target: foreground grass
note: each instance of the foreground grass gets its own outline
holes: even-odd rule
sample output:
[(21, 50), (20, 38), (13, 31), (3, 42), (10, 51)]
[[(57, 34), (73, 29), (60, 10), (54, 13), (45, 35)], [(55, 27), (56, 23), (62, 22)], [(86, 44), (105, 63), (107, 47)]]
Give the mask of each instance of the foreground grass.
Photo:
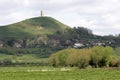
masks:
[(68, 68), (64, 69), (66, 68), (60, 68), (44, 67), (0, 67), (0, 80), (120, 80), (120, 69), (98, 69), (100, 68), (96, 69), (82, 69)]

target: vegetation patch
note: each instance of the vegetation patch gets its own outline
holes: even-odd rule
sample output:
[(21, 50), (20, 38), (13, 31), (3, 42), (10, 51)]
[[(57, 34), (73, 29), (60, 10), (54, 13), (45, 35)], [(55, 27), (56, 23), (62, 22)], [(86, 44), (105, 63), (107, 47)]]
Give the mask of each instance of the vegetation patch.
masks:
[[(69, 68), (72, 70), (68, 71), (61, 71), (61, 68), (45, 67), (0, 67), (0, 80), (119, 80), (120, 78), (119, 73), (120, 75), (120, 69), (116, 68), (118, 69), (109, 68), (111, 69), (107, 68), (97, 68), (89, 69), (85, 69)], [(46, 70), (52, 70), (50, 71), (45, 71)], [(32, 70), (30, 71), (27, 70)], [(42, 71), (43, 69), (44, 71)]]
[(111, 67), (109, 66), (114, 67), (116, 64), (116, 66), (120, 66), (118, 65), (119, 63), (119, 57), (118, 59), (117, 55), (115, 55), (113, 48), (108, 46), (106, 47), (99, 46), (95, 46), (91, 48), (79, 49), (66, 49), (53, 54), (50, 57), (51, 65), (54, 66), (65, 66), (63, 67), (67, 66), (83, 68), (86, 68), (91, 66), (92, 67), (97, 67), (95, 68), (102, 67)]

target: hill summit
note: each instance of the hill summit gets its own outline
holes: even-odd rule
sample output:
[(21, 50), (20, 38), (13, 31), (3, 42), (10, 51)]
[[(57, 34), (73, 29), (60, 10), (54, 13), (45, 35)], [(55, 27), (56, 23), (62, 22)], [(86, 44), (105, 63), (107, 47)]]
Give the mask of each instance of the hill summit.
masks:
[(46, 16), (42, 17), (38, 17), (27, 19), (23, 21), (16, 23), (4, 26), (1, 26), (0, 29), (0, 37), (5, 38), (13, 37), (16, 38), (22, 38), (31, 37), (35, 37), (36, 35), (43, 34), (52, 34), (56, 32), (57, 31), (61, 31), (61, 32), (65, 30), (66, 28), (70, 28), (68, 26), (51, 17), (47, 17)]

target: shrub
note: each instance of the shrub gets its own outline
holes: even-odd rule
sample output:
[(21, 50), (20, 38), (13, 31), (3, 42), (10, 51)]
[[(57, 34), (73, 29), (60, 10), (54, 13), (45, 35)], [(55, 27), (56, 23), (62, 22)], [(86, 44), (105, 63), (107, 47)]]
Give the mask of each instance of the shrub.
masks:
[(72, 66), (70, 67), (77, 66), (77, 58), (78, 54), (77, 56), (78, 51), (75, 49), (71, 49), (69, 50), (68, 48), (69, 53), (67, 58), (66, 61), (67, 66)]
[(89, 62), (93, 63), (90, 65), (97, 67), (104, 67), (104, 66), (108, 67), (109, 65), (110, 59), (111, 61), (111, 57), (113, 54), (113, 48), (109, 47), (96, 46), (92, 48), (91, 57), (91, 61)]
[(0, 65), (5, 66), (12, 65), (12, 61), (8, 59), (5, 59), (0, 61)]
[(55, 67), (58, 66), (58, 60), (56, 54), (55, 53), (53, 54), (49, 57), (49, 63), (53, 66)]
[(109, 67), (109, 64), (113, 55), (114, 51), (113, 48), (106, 46), (108, 47), (97, 46), (95, 46), (92, 48), (86, 49), (88, 48), (82, 49), (66, 49), (53, 54), (50, 56), (50, 60), (52, 65), (55, 66), (72, 66), (70, 67), (76, 66), (80, 68), (85, 68), (90, 65), (93, 67), (105, 67), (103, 66)]
[(115, 49), (116, 54), (120, 56), (120, 47), (119, 47)]
[(92, 50), (91, 55), (91, 65), (97, 67), (99, 67), (99, 63), (102, 59), (102, 47), (100, 46), (95, 46), (90, 50)]
[(69, 53), (67, 50), (63, 50), (57, 53), (58, 65), (62, 66), (66, 66), (66, 60), (68, 56), (68, 52)]
[(113, 56), (110, 62), (110, 67), (120, 67), (120, 56)]
[(54, 66), (72, 66), (70, 67), (75, 66), (76, 66), (80, 68), (84, 68), (88, 66), (89, 64), (90, 57), (89, 52), (85, 49), (81, 50), (73, 49), (65, 49), (67, 50), (58, 51), (60, 52), (51, 55), (50, 58), (51, 64)]
[(101, 65), (108, 67), (109, 67), (109, 64), (114, 52), (113, 48), (108, 46), (106, 47), (105, 47), (102, 54), (103, 54), (102, 61), (105, 63)]
[(68, 56), (69, 51), (66, 49), (67, 50), (62, 50), (58, 52), (51, 55), (49, 59), (50, 59), (50, 63), (54, 66), (66, 66), (66, 60)]
[(81, 49), (83, 50), (79, 50), (79, 53), (75, 56), (77, 56), (77, 66), (80, 68), (86, 68), (88, 65), (89, 67), (90, 55), (89, 49)]

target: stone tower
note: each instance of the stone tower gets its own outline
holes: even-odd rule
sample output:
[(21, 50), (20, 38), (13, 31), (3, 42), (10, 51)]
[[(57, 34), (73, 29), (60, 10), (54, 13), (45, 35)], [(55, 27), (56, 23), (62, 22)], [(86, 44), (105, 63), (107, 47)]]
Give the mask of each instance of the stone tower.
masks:
[(41, 18), (43, 15), (43, 11), (41, 9)]

